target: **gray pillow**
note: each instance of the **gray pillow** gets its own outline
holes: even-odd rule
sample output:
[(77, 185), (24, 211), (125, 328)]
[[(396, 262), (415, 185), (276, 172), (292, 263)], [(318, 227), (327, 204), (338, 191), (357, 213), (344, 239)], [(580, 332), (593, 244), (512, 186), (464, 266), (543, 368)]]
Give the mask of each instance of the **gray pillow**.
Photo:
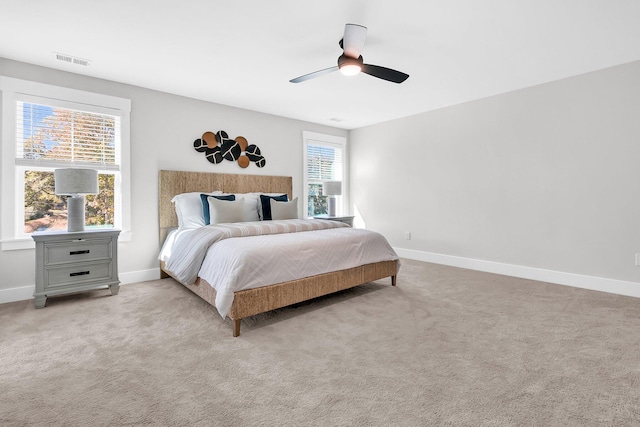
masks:
[(297, 197), (290, 201), (279, 201), (272, 199), (270, 201), (271, 213), (271, 217), (273, 220), (296, 219), (298, 218), (298, 199)]
[(222, 200), (212, 197), (208, 197), (209, 208), (210, 212), (210, 224), (241, 222), (244, 222), (244, 199), (242, 198), (233, 201), (227, 200)]

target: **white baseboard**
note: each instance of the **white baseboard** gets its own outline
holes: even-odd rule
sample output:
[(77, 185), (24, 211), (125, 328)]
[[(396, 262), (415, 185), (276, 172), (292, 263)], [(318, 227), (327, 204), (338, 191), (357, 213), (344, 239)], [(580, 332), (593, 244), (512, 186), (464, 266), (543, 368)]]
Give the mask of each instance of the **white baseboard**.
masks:
[[(35, 289), (35, 285), (26, 285), (26, 286), (4, 289), (0, 289), (0, 304), (12, 302), (32, 299)], [(120, 273), (119, 278), (122, 285), (160, 279), (160, 269), (158, 268), (153, 269)]]
[(122, 284), (128, 284), (160, 279), (160, 268), (155, 268), (153, 269), (143, 270), (131, 272), (127, 272), (119, 273), (119, 278)]
[(25, 286), (0, 290), (0, 304), (31, 299), (32, 300), (35, 289), (35, 285), (29, 285)]
[(576, 274), (516, 265), (433, 253), (401, 248), (393, 248), (400, 257), (415, 260), (498, 274), (557, 284), (640, 298), (640, 283), (623, 281), (613, 279)]
[[(599, 277), (582, 275), (543, 269), (454, 256), (400, 248), (394, 248), (397, 254), (402, 258), (452, 266), (474, 270), (540, 281), (545, 282), (604, 292), (640, 298), (640, 283)], [(11, 302), (32, 299), (35, 288), (34, 284), (25, 286), (6, 289), (0, 289), (0, 304)], [(122, 285), (160, 279), (160, 268), (120, 273), (119, 277)]]

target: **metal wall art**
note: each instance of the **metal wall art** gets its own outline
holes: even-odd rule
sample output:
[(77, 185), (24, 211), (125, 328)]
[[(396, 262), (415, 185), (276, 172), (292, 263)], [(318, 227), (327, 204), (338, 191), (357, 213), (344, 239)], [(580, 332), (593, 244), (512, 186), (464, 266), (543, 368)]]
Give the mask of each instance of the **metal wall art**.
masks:
[(255, 162), (256, 166), (261, 168), (265, 166), (266, 160), (261, 154), (261, 149), (254, 144), (249, 144), (246, 138), (239, 136), (234, 139), (229, 138), (227, 132), (221, 130), (215, 133), (208, 131), (204, 133), (201, 137), (193, 142), (194, 149), (199, 152), (205, 153), (207, 160), (214, 164), (220, 163), (224, 160), (232, 161), (236, 161), (240, 167), (244, 168), (248, 167), (251, 162)]

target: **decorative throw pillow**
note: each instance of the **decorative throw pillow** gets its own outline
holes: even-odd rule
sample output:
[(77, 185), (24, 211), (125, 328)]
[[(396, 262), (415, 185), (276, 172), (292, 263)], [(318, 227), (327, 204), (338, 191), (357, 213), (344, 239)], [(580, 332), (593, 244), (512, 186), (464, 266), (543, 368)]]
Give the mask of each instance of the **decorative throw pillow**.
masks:
[(261, 194), (260, 196), (262, 211), (261, 220), (272, 220), (271, 211), (270, 200), (272, 199), (278, 201), (285, 202), (283, 201), (288, 201), (288, 194), (283, 194), (279, 196), (272, 196)]
[(260, 203), (258, 194), (252, 193), (235, 193), (236, 199), (244, 198), (245, 202), (244, 211), (244, 222), (255, 221), (259, 221), (259, 205)]
[[(175, 206), (176, 213), (178, 220), (179, 228), (197, 228), (206, 225), (204, 221), (202, 204), (200, 196), (201, 192), (193, 192), (189, 193), (182, 193), (175, 196), (172, 200)], [(222, 194), (220, 191), (214, 191), (208, 195), (217, 195)]]
[(290, 201), (285, 202), (281, 201), (277, 201), (273, 199), (270, 200), (270, 204), (272, 220), (298, 219), (298, 199), (297, 197)]
[(243, 222), (244, 199), (232, 200), (220, 200), (214, 197), (209, 197), (208, 200), (210, 212), (210, 218), (211, 224)]
[(202, 211), (203, 216), (205, 225), (209, 225), (211, 223), (210, 218), (210, 208), (208, 200), (208, 197), (214, 197), (220, 200), (232, 201), (236, 200), (235, 195), (218, 195), (204, 194), (200, 194)]

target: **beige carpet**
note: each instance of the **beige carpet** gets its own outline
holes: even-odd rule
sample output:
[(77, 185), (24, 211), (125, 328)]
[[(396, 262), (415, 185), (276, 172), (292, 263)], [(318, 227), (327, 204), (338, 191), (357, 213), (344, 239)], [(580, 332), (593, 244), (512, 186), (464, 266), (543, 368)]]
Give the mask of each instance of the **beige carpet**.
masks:
[(230, 321), (223, 321), (213, 309), (171, 279), (122, 286), (118, 296), (111, 297), (106, 290), (49, 299), (46, 309), (34, 310), (31, 300), (0, 305), (0, 425), (85, 426), (152, 425), (247, 426), (409, 426), (442, 425), (469, 426), (535, 425), (539, 426), (596, 425), (640, 425), (640, 299), (625, 297), (405, 260), (395, 289), (385, 280), (243, 321), (241, 337), (232, 338)]

